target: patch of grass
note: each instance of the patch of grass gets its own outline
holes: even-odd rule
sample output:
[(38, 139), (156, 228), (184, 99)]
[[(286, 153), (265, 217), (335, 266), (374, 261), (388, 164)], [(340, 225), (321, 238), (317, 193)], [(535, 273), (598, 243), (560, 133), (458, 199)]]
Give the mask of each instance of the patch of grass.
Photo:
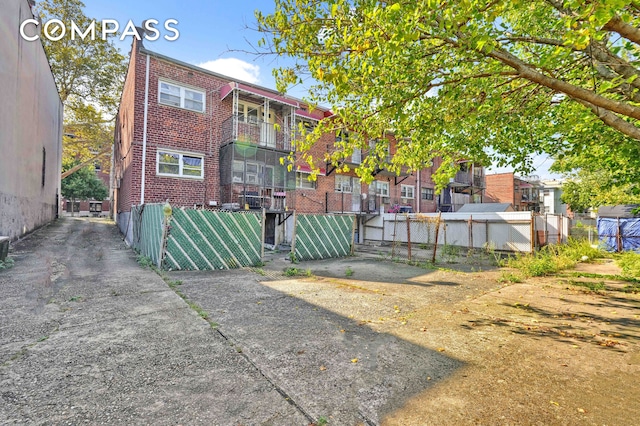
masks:
[(353, 276), (354, 272), (352, 268), (351, 267), (347, 267), (346, 271), (345, 269), (345, 274), (348, 278), (349, 277)]
[(607, 253), (598, 249), (594, 249), (587, 241), (581, 241), (570, 239), (567, 244), (547, 245), (534, 254), (519, 254), (514, 257), (510, 257), (501, 263), (502, 266), (506, 266), (520, 270), (524, 276), (542, 276), (554, 274), (562, 270), (571, 268), (581, 261), (591, 261), (595, 259), (606, 257)]
[(568, 284), (585, 288), (592, 292), (601, 292), (605, 290), (606, 290), (606, 286), (604, 282), (603, 281), (595, 282), (585, 281), (567, 280)]
[(15, 261), (11, 258), (7, 257), (4, 261), (0, 261), (0, 270), (8, 269), (14, 266)]
[(292, 267), (290, 267), (285, 269), (283, 273), (284, 275), (289, 277), (298, 276), (305, 276), (310, 277), (312, 276), (312, 272), (309, 268), (305, 270), (300, 268)]
[(317, 426), (324, 426), (328, 425), (328, 419), (324, 416), (320, 416), (317, 420), (315, 424)]
[(622, 269), (622, 274), (627, 277), (640, 278), (640, 253), (627, 252), (619, 256), (621, 257), (615, 261)]
[(264, 269), (260, 268), (256, 268), (255, 267), (254, 272), (262, 276), (266, 276), (266, 271), (265, 273)]
[(297, 264), (298, 262), (298, 260), (295, 254), (295, 252), (290, 252), (289, 254), (289, 258), (292, 264)]
[(447, 263), (454, 263), (461, 254), (461, 248), (457, 246), (448, 244), (444, 244), (440, 252), (440, 257)]
[(640, 284), (640, 278), (621, 276), (623, 275), (615, 275), (603, 274), (580, 272), (572, 272), (568, 276), (579, 278), (586, 278), (605, 279), (635, 283)]
[(524, 281), (520, 275), (509, 272), (502, 272), (500, 277), (497, 282), (504, 283), (508, 283), (506, 282), (515, 283), (520, 283)]
[(149, 267), (150, 268), (154, 266), (153, 261), (148, 257), (142, 255), (138, 255), (136, 260), (139, 265), (145, 268)]
[(70, 302), (77, 302), (82, 301), (82, 296), (74, 296), (69, 299)]

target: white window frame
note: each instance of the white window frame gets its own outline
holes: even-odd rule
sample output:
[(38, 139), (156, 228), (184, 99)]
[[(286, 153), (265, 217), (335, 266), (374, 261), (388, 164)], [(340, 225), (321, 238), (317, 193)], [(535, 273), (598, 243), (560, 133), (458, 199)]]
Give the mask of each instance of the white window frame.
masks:
[[(156, 153), (156, 174), (160, 176), (174, 177), (194, 179), (204, 179), (204, 155), (187, 152), (181, 152), (173, 150), (159, 148)], [(172, 173), (160, 172), (160, 155), (163, 153), (174, 155), (178, 155), (178, 173), (176, 174)], [(184, 174), (184, 163), (183, 159), (185, 156), (188, 157), (197, 158), (201, 160), (200, 175), (198, 176), (196, 175)]]
[[(169, 106), (177, 107), (191, 111), (202, 113), (206, 112), (206, 95), (205, 91), (189, 87), (186, 87), (175, 83), (160, 79), (158, 83), (158, 103)], [(178, 106), (173, 103), (167, 102), (163, 102), (161, 95), (163, 93), (162, 86), (164, 84), (179, 89), (180, 103)], [(187, 91), (200, 94), (202, 97), (202, 109), (200, 110), (195, 109), (187, 107), (186, 104), (187, 99), (186, 94)]]
[(371, 183), (375, 185), (375, 194), (384, 197), (389, 197), (389, 182), (375, 180)]
[(401, 198), (410, 199), (414, 199), (415, 197), (415, 186), (411, 185), (406, 185), (402, 184), (401, 187)]
[(306, 173), (297, 171), (296, 174), (296, 189), (315, 190), (317, 187), (317, 180), (313, 181), (308, 180), (309, 174), (310, 173)]
[(349, 193), (353, 193), (353, 180), (351, 176), (346, 176), (338, 174), (335, 177), (334, 188), (335, 192)]

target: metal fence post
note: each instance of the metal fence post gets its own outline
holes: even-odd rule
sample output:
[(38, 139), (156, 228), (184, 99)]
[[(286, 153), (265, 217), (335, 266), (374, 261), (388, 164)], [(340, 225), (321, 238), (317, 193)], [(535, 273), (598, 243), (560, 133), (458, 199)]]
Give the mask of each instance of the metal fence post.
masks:
[(412, 256), (411, 253), (411, 245), (410, 226), (410, 219), (409, 215), (406, 216), (407, 228), (407, 241), (408, 257), (408, 261), (411, 261)]

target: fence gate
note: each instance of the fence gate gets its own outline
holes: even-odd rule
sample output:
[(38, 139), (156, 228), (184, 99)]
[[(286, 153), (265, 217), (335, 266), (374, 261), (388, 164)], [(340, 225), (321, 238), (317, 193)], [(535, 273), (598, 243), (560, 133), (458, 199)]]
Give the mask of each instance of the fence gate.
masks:
[(298, 260), (310, 260), (350, 256), (352, 248), (356, 221), (355, 215), (328, 215), (296, 214), (294, 222), (294, 237), (292, 243), (292, 252)]

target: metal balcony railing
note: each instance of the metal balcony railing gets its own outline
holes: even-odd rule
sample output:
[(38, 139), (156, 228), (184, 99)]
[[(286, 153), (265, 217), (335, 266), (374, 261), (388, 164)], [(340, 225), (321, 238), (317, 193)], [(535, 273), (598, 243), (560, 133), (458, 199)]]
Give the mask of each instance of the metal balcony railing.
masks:
[(221, 132), (222, 144), (233, 142), (246, 142), (273, 149), (290, 152), (291, 148), (291, 131), (286, 129), (276, 130), (275, 124), (262, 121), (247, 121), (235, 115), (223, 121), (221, 128)]

